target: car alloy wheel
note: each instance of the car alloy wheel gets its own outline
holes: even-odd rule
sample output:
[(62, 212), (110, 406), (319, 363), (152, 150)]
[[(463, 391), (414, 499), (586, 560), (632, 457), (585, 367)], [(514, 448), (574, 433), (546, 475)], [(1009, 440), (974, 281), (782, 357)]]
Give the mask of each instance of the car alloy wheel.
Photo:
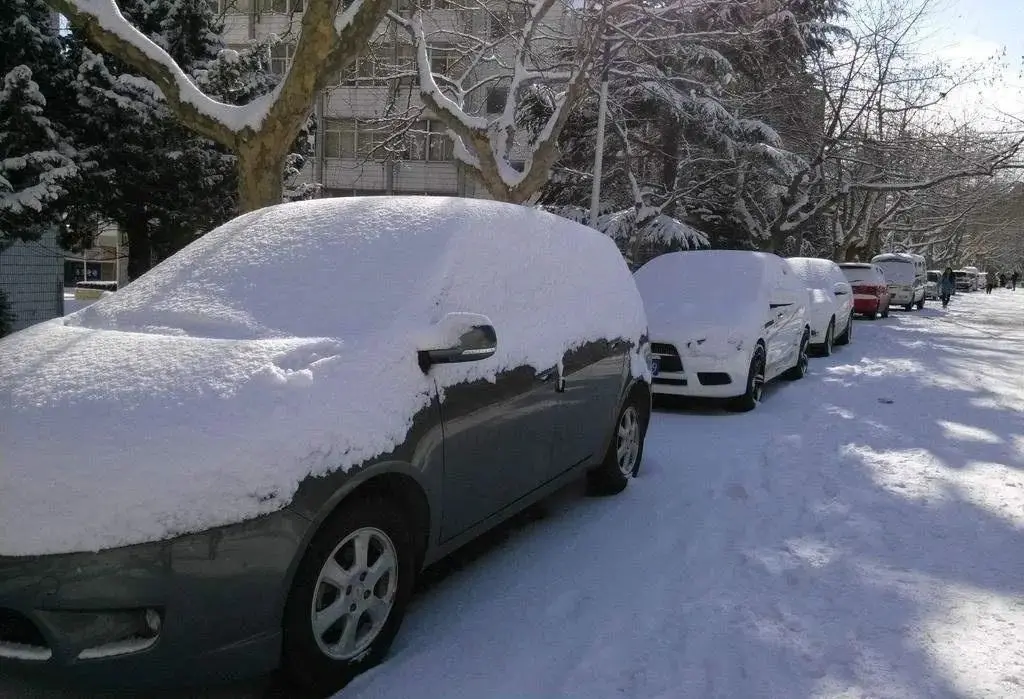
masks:
[(640, 420), (636, 407), (630, 403), (622, 413), (618, 425), (616, 435), (616, 456), (620, 472), (627, 478), (633, 476), (636, 469), (637, 456), (639, 452), (640, 438)]
[(324, 563), (317, 580), (310, 612), (313, 635), (321, 651), (333, 660), (349, 660), (363, 653), (377, 638), (384, 627), (394, 605), (397, 588), (397, 552), (394, 544), (386, 533), (374, 527), (363, 527), (349, 534), (334, 550)]

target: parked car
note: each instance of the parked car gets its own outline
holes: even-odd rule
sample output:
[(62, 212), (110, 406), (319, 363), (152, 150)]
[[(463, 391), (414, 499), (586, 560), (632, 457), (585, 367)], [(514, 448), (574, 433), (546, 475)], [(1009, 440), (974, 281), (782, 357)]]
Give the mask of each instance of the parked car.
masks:
[(717, 250), (666, 253), (648, 262), (633, 274), (648, 314), (655, 365), (653, 388), (655, 394), (729, 399), (729, 407), (740, 412), (754, 409), (761, 400), (765, 383), (783, 375), (790, 379), (801, 379), (807, 371), (810, 336), (807, 291), (784, 259), (768, 253)]
[(929, 270), (927, 273), (927, 279), (925, 288), (926, 292), (926, 298), (930, 300), (937, 300), (940, 298), (939, 291), (939, 283), (942, 276), (942, 270)]
[(121, 290), (70, 316), (41, 324), (0, 341), (0, 386), (11, 387), (0, 411), (0, 677), (15, 669), (85, 687), (164, 687), (261, 674), (280, 664), (293, 680), (326, 696), (384, 657), (398, 630), (420, 569), (583, 474), (595, 494), (620, 492), (640, 467), (650, 410), (650, 361), (643, 304), (628, 269), (612, 240), (590, 229), (535, 209), (479, 200), (435, 197), (355, 197), (282, 204), (242, 215), (197, 240)]
[(871, 262), (882, 269), (890, 292), (890, 303), (904, 307), (905, 311), (910, 311), (916, 306), (919, 310), (925, 308), (927, 275), (926, 264), (924, 256), (908, 253), (886, 253), (873, 257)]
[(889, 317), (890, 305), (890, 296), (888, 286), (883, 271), (876, 265), (872, 263), (841, 263), (840, 267), (853, 289), (854, 295), (854, 313), (870, 319), (875, 319), (880, 315), (884, 318)]
[(954, 270), (955, 287), (958, 292), (972, 292), (977, 290), (977, 272), (965, 269)]
[(820, 258), (788, 258), (787, 261), (793, 271), (802, 281), (810, 294), (809, 319), (812, 349), (822, 356), (830, 356), (834, 345), (847, 345), (851, 340), (853, 328), (853, 290), (839, 266), (833, 261)]

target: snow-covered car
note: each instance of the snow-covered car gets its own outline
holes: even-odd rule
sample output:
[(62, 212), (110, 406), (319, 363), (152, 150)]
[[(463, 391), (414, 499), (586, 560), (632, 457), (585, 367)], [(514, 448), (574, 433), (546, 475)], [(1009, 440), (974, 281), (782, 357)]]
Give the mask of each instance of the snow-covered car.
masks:
[(872, 320), (876, 319), (879, 315), (884, 318), (889, 317), (890, 309), (890, 292), (884, 273), (880, 267), (871, 263), (841, 263), (839, 266), (854, 292), (854, 312), (859, 315)]
[(930, 300), (939, 300), (939, 285), (942, 275), (942, 270), (929, 270), (927, 273), (927, 279), (925, 287), (926, 293), (926, 298)]
[(655, 394), (731, 399), (727, 404), (734, 410), (744, 411), (754, 409), (762, 398), (763, 384), (784, 374), (789, 379), (801, 379), (807, 371), (810, 330), (808, 323), (808, 291), (784, 259), (773, 254), (743, 251), (706, 250), (668, 253), (655, 258), (633, 273), (647, 312), (655, 364), (653, 387)]
[(383, 658), (398, 630), (419, 570), (580, 475), (594, 493), (618, 493), (639, 468), (650, 411), (650, 363), (644, 307), (627, 266), (612, 240), (586, 227), (535, 209), (479, 200), (437, 197), (371, 197), (315, 200), (269, 207), (236, 218), (196, 241), (116, 293), (62, 319), (42, 323), (0, 340), (0, 564), (0, 677), (13, 668), (85, 686), (157, 687), (260, 674), (282, 664), (287, 676), (325, 696)]
[(802, 280), (808, 291), (810, 299), (809, 310), (809, 322), (811, 333), (811, 348), (822, 356), (830, 356), (834, 345), (846, 345), (851, 341), (853, 325), (853, 290), (837, 263), (827, 259), (791, 257), (786, 259), (791, 269)]
[(910, 311), (916, 306), (919, 310), (924, 308), (926, 297), (927, 272), (925, 258), (920, 255), (908, 253), (885, 253), (873, 257), (871, 261), (883, 271), (890, 292), (890, 303), (899, 306), (903, 306), (906, 311)]
[(977, 272), (970, 269), (960, 269), (954, 271), (955, 288), (957, 292), (972, 292), (977, 290), (976, 286), (977, 282)]

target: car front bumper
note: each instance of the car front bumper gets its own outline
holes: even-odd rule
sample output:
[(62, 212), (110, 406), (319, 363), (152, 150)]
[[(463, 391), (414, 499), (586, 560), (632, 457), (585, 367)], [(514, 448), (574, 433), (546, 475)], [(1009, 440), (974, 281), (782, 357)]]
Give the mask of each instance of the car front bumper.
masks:
[(749, 368), (749, 354), (738, 350), (733, 358), (720, 358), (697, 356), (681, 356), (683, 372), (661, 372), (653, 377), (652, 392), (656, 395), (685, 396), (712, 398), (729, 398), (745, 394)]
[(91, 553), (20, 557), (0, 557), (0, 676), (16, 675), (36, 682), (70, 687), (121, 690), (200, 685), (258, 675), (273, 669), (278, 663), (280, 647), (280, 620), (290, 573), (309, 522), (286, 510), (259, 519), (165, 541)]

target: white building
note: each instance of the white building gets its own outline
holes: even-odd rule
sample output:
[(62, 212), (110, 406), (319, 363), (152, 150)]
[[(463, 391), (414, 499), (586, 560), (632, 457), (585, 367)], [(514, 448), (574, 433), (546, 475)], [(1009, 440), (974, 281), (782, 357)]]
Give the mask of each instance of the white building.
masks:
[[(376, 194), (431, 194), (486, 197), (486, 192), (467, 169), (453, 157), (453, 145), (440, 122), (427, 118), (418, 121), (401, 145), (387, 142), (394, 129), (380, 126), (380, 120), (395, 113), (394, 104), (402, 113), (420, 104), (411, 77), (386, 80), (385, 76), (415, 70), (413, 48), (405, 31), (385, 21), (373, 42), (372, 56), (363, 57), (318, 98), (314, 111), (317, 122), (316, 153), (305, 175), (322, 186), (324, 196)], [(282, 38), (297, 35), (304, 0), (212, 0), (225, 18), (225, 44), (242, 50), (250, 40), (275, 35)], [(435, 32), (458, 32), (496, 39), (506, 38), (516, 22), (522, 25), (524, 18), (512, 16), (507, 10), (444, 0), (426, 0), (419, 4), (431, 7), (428, 21)], [(498, 113), (503, 109), (507, 88), (498, 83), (471, 96), (470, 112), (476, 113)], [(430, 53), (435, 73), (445, 73), (460, 57), (453, 49), (438, 42)], [(271, 71), (282, 75), (288, 68), (294, 44), (282, 41), (271, 50)], [(565, 17), (556, 9), (546, 19), (546, 23), (566, 23)]]

